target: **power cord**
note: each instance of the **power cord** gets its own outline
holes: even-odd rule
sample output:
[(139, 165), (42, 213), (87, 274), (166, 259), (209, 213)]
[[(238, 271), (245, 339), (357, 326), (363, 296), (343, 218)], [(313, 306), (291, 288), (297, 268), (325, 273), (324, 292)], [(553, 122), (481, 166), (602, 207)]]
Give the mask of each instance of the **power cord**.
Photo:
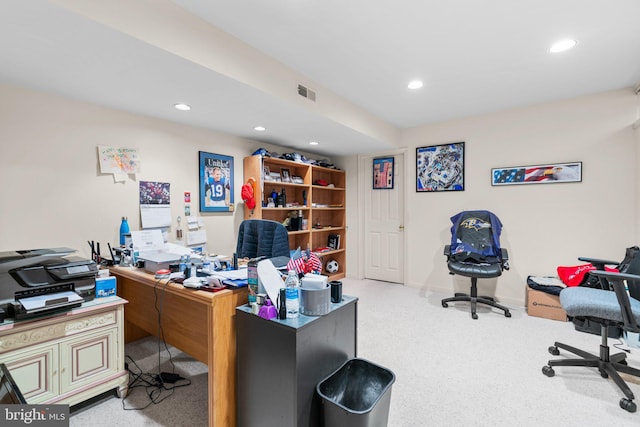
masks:
[(621, 338), (617, 338), (618, 342), (618, 343), (613, 344), (613, 347), (619, 350), (621, 350), (627, 353), (631, 353), (631, 349), (629, 347)]
[[(168, 354), (172, 372), (147, 373), (143, 373), (135, 361), (128, 355), (124, 357), (130, 362), (125, 362), (125, 367), (128, 371), (130, 376), (128, 387), (130, 391), (136, 388), (144, 388), (149, 400), (147, 404), (141, 407), (125, 407), (125, 400), (132, 393), (128, 393), (126, 397), (122, 399), (122, 405), (124, 410), (142, 410), (148, 407), (152, 404), (158, 404), (173, 394), (176, 388), (184, 387), (191, 384), (191, 380), (183, 377), (175, 373), (175, 365), (170, 351), (164, 337), (164, 333), (161, 322), (164, 299), (166, 288), (173, 279), (167, 280), (162, 289), (162, 296), (158, 298), (158, 285), (162, 283), (162, 279), (155, 281), (154, 288), (154, 306), (158, 314), (158, 350), (157, 354), (158, 360), (158, 371), (161, 365), (161, 345), (163, 345)], [(136, 369), (131, 369), (132, 364)]]
[[(122, 400), (122, 404), (123, 410), (143, 410), (153, 404), (158, 404), (173, 394), (176, 388), (184, 387), (191, 384), (191, 380), (175, 374), (175, 381), (170, 385), (166, 385), (172, 382), (163, 380), (164, 373), (159, 374), (151, 373), (143, 373), (135, 361), (128, 355), (124, 357), (129, 361), (125, 364), (130, 376), (129, 385), (128, 383), (129, 392)], [(137, 388), (143, 388), (149, 399), (148, 403), (139, 407), (127, 407), (125, 403), (127, 398), (132, 395), (132, 390)], [(183, 381), (185, 383), (177, 383)]]

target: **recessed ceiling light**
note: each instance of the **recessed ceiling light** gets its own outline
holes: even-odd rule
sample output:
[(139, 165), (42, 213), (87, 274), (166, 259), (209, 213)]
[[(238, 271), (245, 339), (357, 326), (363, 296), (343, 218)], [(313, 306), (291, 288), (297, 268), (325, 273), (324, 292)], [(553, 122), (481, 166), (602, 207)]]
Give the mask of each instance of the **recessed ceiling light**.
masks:
[(419, 80), (414, 80), (409, 83), (408, 86), (409, 89), (418, 89), (423, 87), (423, 82)]
[(554, 53), (562, 52), (570, 49), (574, 47), (577, 43), (577, 41), (572, 39), (564, 39), (566, 40), (562, 40), (555, 43), (550, 47), (549, 52)]
[(191, 106), (187, 104), (183, 103), (178, 103), (174, 105), (175, 108), (182, 111), (187, 111), (191, 110)]
[(265, 127), (261, 126), (255, 126), (254, 129), (256, 131), (265, 131), (266, 129)]
[(308, 143), (311, 145), (316, 145), (320, 144), (316, 141), (312, 141)]

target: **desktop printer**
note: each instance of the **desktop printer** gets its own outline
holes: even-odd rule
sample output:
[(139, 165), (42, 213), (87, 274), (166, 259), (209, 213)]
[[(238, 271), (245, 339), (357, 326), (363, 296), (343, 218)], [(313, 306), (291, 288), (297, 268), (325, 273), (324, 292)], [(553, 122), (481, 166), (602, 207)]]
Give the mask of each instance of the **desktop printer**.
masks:
[(20, 319), (51, 313), (80, 306), (82, 302), (92, 300), (95, 296), (95, 278), (98, 268), (94, 261), (68, 255), (77, 251), (67, 248), (51, 248), (18, 251), (0, 252), (0, 322), (4, 321), (4, 316)]

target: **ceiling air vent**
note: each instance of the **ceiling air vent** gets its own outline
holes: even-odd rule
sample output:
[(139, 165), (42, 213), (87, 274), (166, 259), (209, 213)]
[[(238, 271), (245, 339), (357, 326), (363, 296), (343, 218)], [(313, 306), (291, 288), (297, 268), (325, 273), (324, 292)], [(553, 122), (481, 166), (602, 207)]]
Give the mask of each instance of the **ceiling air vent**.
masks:
[(298, 84), (298, 94), (303, 97), (308, 99), (314, 102), (316, 101), (316, 92), (302, 85), (303, 84)]

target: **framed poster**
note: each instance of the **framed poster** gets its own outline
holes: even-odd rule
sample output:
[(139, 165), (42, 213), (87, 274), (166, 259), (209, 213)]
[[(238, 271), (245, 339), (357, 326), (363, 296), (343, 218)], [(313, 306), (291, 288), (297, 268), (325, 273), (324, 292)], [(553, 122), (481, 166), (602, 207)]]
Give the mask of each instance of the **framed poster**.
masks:
[(291, 182), (291, 174), (290, 169), (286, 168), (281, 168), (282, 182)]
[(394, 157), (386, 157), (384, 158), (377, 158), (373, 159), (373, 189), (394, 189)]
[(199, 154), (200, 212), (231, 212), (234, 210), (233, 157), (218, 154), (214, 154), (200, 151)]
[(570, 163), (564, 163), (498, 168), (493, 168), (491, 172), (492, 182), (492, 186), (515, 185), (578, 182), (582, 182), (582, 162), (572, 162)]
[(464, 142), (454, 143), (421, 147), (416, 148), (416, 192), (464, 191)]

